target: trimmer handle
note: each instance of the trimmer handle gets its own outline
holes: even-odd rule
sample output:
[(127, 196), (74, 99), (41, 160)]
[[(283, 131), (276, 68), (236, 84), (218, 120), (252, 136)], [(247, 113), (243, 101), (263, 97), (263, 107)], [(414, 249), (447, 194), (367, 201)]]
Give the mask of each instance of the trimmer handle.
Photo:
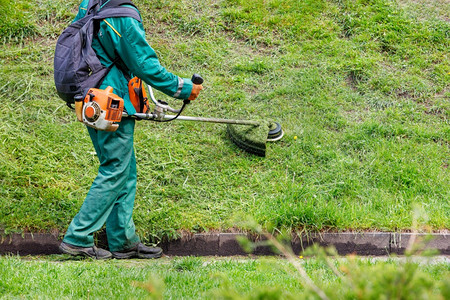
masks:
[[(199, 85), (203, 84), (204, 80), (199, 74), (193, 74), (192, 79), (191, 77), (191, 81), (195, 84)], [(191, 101), (187, 99), (185, 99), (184, 102), (186, 104), (190, 104)]]
[(191, 81), (195, 84), (199, 85), (203, 84), (204, 80), (199, 74), (193, 74), (192, 79), (191, 77)]

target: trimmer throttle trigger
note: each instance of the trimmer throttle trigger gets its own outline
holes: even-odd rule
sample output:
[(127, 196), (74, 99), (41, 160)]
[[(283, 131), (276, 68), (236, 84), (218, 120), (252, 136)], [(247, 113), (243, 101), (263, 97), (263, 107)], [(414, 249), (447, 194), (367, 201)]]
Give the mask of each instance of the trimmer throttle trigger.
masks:
[[(194, 73), (191, 79), (191, 80), (194, 84), (199, 85), (203, 84), (204, 80), (199, 74)], [(191, 101), (187, 99), (183, 100), (184, 104), (190, 104)]]

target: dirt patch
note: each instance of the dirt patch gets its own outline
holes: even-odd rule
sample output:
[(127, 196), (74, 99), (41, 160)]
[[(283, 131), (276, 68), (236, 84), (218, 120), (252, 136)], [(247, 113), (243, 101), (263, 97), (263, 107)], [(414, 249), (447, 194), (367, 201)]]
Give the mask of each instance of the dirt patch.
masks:
[(450, 2), (447, 0), (398, 0), (399, 6), (412, 16), (420, 20), (429, 20), (435, 18), (439, 19), (446, 22), (450, 22)]
[(350, 73), (350, 75), (346, 77), (345, 81), (348, 87), (349, 87), (354, 91), (358, 91), (357, 85), (358, 85), (357, 81)]

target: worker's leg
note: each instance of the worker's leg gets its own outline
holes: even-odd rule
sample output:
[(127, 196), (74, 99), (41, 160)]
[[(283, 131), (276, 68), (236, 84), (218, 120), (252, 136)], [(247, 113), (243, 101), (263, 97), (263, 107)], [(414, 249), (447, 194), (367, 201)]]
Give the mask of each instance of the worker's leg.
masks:
[(131, 248), (137, 245), (140, 241), (135, 232), (135, 226), (132, 218), (136, 189), (136, 181), (137, 177), (136, 170), (136, 163), (134, 151), (133, 152), (129, 163), (130, 167), (128, 179), (117, 199), (111, 212), (106, 222), (106, 227), (109, 249), (111, 251), (118, 251)]
[[(84, 247), (90, 247), (94, 245), (93, 237), (93, 233), (101, 228), (114, 208), (118, 199), (122, 197), (124, 189), (129, 185), (130, 172), (135, 173), (135, 163), (133, 145), (134, 123), (134, 119), (123, 119), (117, 131), (113, 132), (99, 131), (88, 128), (92, 141), (100, 161), (99, 171), (78, 214), (75, 217), (70, 225), (64, 238), (64, 242), (77, 246)], [(136, 244), (139, 240), (137, 236), (128, 230), (127, 238), (130, 240), (130, 244)], [(131, 215), (132, 211), (123, 212)]]

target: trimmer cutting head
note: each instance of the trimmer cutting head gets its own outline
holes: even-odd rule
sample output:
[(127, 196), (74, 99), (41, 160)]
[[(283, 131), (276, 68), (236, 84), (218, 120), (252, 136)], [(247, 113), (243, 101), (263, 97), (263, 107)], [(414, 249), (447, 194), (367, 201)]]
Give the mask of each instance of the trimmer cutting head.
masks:
[[(271, 121), (239, 120), (231, 119), (209, 118), (201, 117), (179, 116), (189, 101), (185, 100), (182, 109), (175, 109), (171, 107), (167, 103), (157, 100), (154, 96), (151, 88), (148, 85), (148, 94), (151, 100), (156, 106), (154, 112), (140, 113), (135, 113), (132, 117), (145, 120), (150, 120), (160, 122), (164, 122), (178, 120), (192, 121), (227, 124), (227, 131), (230, 138), (237, 146), (248, 152), (264, 157), (266, 153), (266, 141), (277, 141), (283, 137), (283, 131), (279, 123)], [(201, 84), (203, 81), (200, 76), (194, 74), (192, 81), (197, 84)], [(177, 114), (175, 115), (166, 115), (167, 111)], [(122, 116), (129, 117), (125, 111)]]
[(266, 121), (261, 121), (258, 126), (250, 125), (242, 125), (228, 124), (227, 129), (228, 134), (231, 140), (240, 148), (250, 153), (263, 157), (265, 157), (266, 153), (266, 141), (276, 141), (282, 138), (284, 133), (283, 132), (280, 124), (276, 122)]

